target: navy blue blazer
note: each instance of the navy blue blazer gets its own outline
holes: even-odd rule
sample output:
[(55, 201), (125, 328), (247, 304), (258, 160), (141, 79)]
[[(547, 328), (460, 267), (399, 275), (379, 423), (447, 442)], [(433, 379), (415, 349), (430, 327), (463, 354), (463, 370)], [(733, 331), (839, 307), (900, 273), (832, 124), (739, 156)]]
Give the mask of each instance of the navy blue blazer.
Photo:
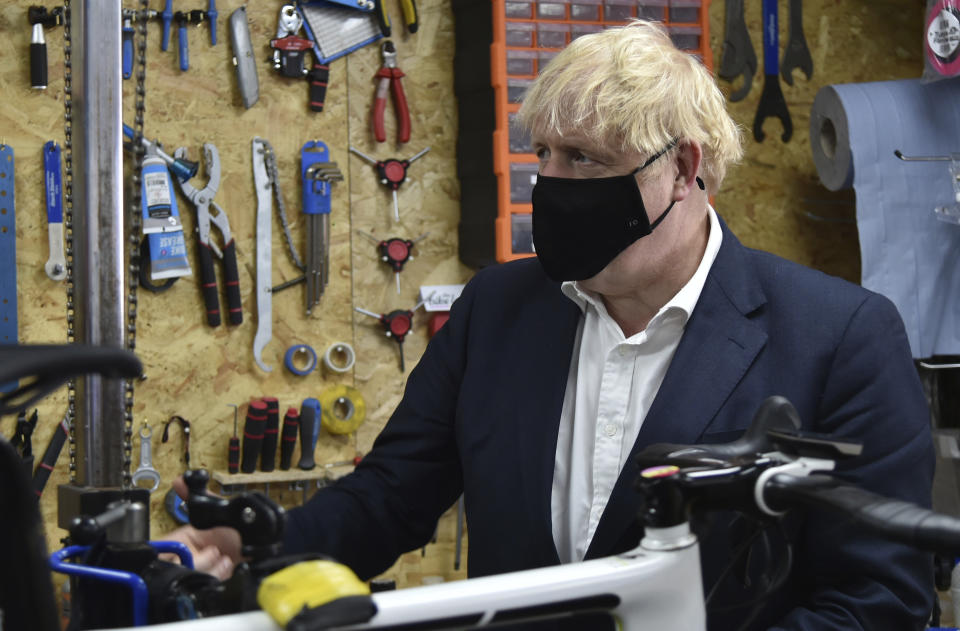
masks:
[[(559, 564), (551, 530), (551, 492), (559, 419), (580, 311), (544, 274), (537, 260), (524, 260), (483, 269), (469, 283), (408, 380), (402, 401), (358, 469), (289, 513), (285, 550), (329, 553), (367, 579), (387, 569), (402, 553), (421, 547), (432, 537), (437, 519), (464, 492), (469, 538), (469, 573), (472, 577)], [(839, 475), (877, 492), (929, 506), (934, 460), (926, 403), (897, 310), (887, 298), (764, 252), (748, 249), (723, 225), (723, 243), (665, 378), (640, 431), (633, 452), (653, 443), (727, 442), (744, 432), (762, 400), (777, 393), (794, 403), (806, 429), (864, 441), (864, 455), (840, 466)], [(786, 586), (772, 599), (751, 628), (828, 629), (921, 629), (933, 602), (932, 564), (930, 556), (869, 537), (834, 515), (813, 514), (787, 521), (785, 533), (794, 541), (793, 570)], [(632, 487), (639, 471), (631, 458), (619, 477), (586, 556), (596, 558), (628, 550), (637, 544), (643, 531), (636, 518), (639, 499)], [(704, 585), (710, 589), (728, 560), (731, 541), (728, 516), (714, 517), (696, 525), (702, 538)], [(710, 604), (710, 629), (735, 628), (743, 618), (744, 610), (717, 611), (756, 594), (727, 579)]]

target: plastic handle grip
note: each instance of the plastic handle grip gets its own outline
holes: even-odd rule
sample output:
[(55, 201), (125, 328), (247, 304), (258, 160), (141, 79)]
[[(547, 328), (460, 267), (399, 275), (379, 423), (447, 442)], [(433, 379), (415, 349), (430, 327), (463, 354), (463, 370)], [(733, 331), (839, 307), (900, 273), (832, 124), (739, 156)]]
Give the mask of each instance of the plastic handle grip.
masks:
[(221, 320), (217, 290), (217, 286), (213, 262), (213, 255), (209, 246), (203, 243), (198, 241), (199, 245), (198, 251), (200, 263), (201, 288), (204, 301), (208, 324), (212, 327), (220, 326)]
[(764, 70), (764, 75), (779, 75), (779, 65), (778, 61), (779, 51), (779, 38), (778, 9), (777, 0), (763, 0), (762, 4), (763, 26)]
[(321, 420), (321, 411), (319, 401), (313, 397), (303, 400), (300, 413), (300, 423), (301, 457), (297, 467), (304, 470), (309, 470), (315, 468), (314, 451), (318, 437)]
[(130, 79), (132, 75), (133, 63), (133, 28), (124, 26), (122, 30), (122, 71), (124, 79)]
[(275, 468), (279, 426), (279, 404), (276, 398), (271, 397), (263, 399), (267, 404), (266, 417), (266, 423), (261, 452), (261, 470), (265, 472), (273, 471)]
[(297, 410), (291, 407), (285, 414), (281, 436), (280, 459), (280, 470), (290, 470), (292, 463), (292, 457), (296, 443), (299, 426), (299, 416)]
[(247, 473), (254, 473), (260, 455), (267, 419), (267, 404), (261, 400), (250, 402), (247, 412), (242, 440), (243, 444), (240, 472)]
[(231, 324), (237, 325), (242, 323), (243, 317), (236, 252), (236, 247), (235, 240), (231, 240), (223, 249), (224, 274), (224, 280), (226, 287), (226, 294), (228, 306), (228, 317)]
[(189, 57), (187, 33), (186, 26), (181, 25), (178, 29), (179, 66), (181, 71), (187, 71), (189, 68)]

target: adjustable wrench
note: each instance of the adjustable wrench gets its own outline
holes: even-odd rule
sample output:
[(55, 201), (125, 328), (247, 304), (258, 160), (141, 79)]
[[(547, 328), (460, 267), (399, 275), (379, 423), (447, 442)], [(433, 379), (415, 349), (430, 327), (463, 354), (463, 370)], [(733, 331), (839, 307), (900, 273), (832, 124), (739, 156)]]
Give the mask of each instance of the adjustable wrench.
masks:
[(778, 68), (778, 17), (777, 0), (762, 0), (763, 24), (764, 70), (764, 84), (753, 126), (754, 138), (761, 143), (765, 137), (762, 127), (765, 119), (769, 117), (779, 117), (783, 126), (782, 142), (788, 142), (792, 135), (792, 121), (779, 82), (780, 78)]
[(757, 58), (745, 22), (743, 0), (726, 0), (725, 9), (725, 30), (721, 60), (717, 75), (725, 80), (732, 82), (742, 75), (743, 82), (740, 88), (730, 93), (729, 97), (732, 102), (740, 101), (748, 94), (752, 86), (752, 79), (757, 69)]
[(808, 80), (812, 77), (813, 69), (813, 62), (803, 33), (802, 16), (802, 0), (789, 0), (789, 34), (780, 69), (783, 80), (789, 85), (793, 85), (792, 70), (797, 69), (802, 70)]
[(133, 474), (132, 479), (133, 484), (137, 485), (140, 480), (147, 480), (152, 481), (152, 486), (148, 489), (151, 493), (158, 488), (160, 481), (160, 473), (152, 466), (152, 446), (151, 441), (152, 431), (148, 425), (144, 423), (139, 433), (140, 439), (140, 464)]

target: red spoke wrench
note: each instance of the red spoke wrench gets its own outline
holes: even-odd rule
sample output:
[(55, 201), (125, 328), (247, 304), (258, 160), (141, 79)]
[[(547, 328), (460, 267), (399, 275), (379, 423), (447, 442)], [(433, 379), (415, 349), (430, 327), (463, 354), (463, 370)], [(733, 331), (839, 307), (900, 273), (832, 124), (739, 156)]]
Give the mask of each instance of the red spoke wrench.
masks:
[(355, 307), (356, 311), (365, 315), (378, 319), (384, 330), (386, 336), (392, 338), (398, 345), (400, 353), (400, 368), (402, 373), (405, 372), (405, 366), (403, 350), (403, 343), (406, 336), (412, 329), (414, 312), (424, 304), (425, 300), (421, 299), (411, 310), (406, 310), (398, 309), (385, 314), (378, 314), (368, 310), (363, 309), (359, 307)]
[(400, 294), (400, 273), (407, 262), (413, 259), (411, 252), (414, 245), (427, 237), (429, 233), (425, 233), (413, 240), (395, 237), (383, 240), (378, 239), (374, 236), (358, 229), (358, 233), (366, 237), (376, 244), (379, 255), (382, 261), (386, 263), (394, 270), (396, 279), (397, 293)]
[(409, 165), (429, 151), (430, 147), (425, 148), (410, 158), (402, 160), (392, 158), (384, 160), (377, 160), (361, 152), (351, 145), (349, 150), (371, 164), (376, 168), (381, 183), (392, 190), (395, 220), (399, 222), (399, 216), (397, 190), (406, 179), (407, 169)]

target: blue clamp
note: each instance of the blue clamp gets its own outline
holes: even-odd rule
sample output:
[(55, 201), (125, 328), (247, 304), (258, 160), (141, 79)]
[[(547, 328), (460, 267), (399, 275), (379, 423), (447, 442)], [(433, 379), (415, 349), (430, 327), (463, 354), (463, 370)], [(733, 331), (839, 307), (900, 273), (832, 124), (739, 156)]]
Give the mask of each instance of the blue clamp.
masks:
[[(292, 373), (299, 376), (306, 376), (314, 370), (317, 364), (317, 355), (313, 348), (305, 344), (298, 344), (292, 346), (286, 351), (284, 361), (286, 368)], [(294, 357), (301, 353), (306, 353), (308, 357), (307, 365), (303, 369), (297, 368), (294, 364)]]

